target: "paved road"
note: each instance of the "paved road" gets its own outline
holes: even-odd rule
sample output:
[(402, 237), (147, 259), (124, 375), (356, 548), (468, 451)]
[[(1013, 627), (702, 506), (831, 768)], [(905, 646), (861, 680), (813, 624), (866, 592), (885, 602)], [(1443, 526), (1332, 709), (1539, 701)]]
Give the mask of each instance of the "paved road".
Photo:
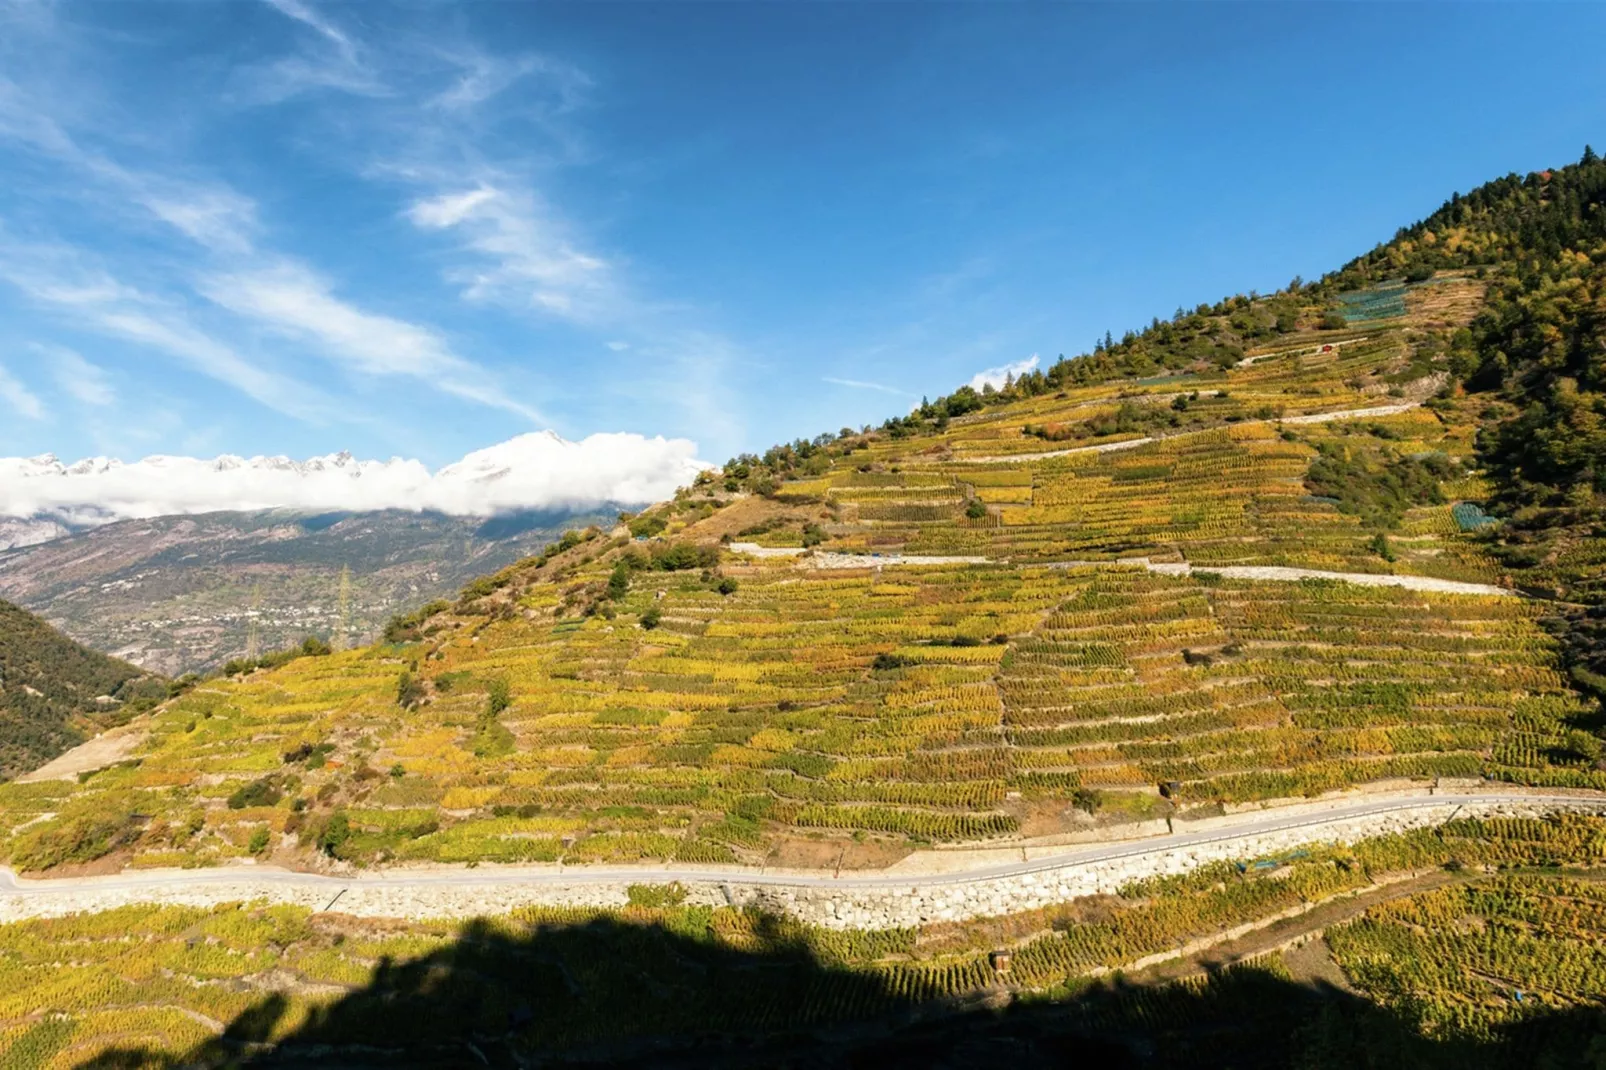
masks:
[(1072, 848), (1059, 855), (1027, 861), (983, 866), (961, 872), (926, 875), (885, 873), (836, 877), (824, 874), (776, 873), (734, 868), (681, 868), (672, 866), (488, 867), (442, 871), (399, 870), (342, 877), (297, 872), (270, 867), (236, 867), (143, 873), (127, 872), (115, 876), (42, 880), (19, 879), (11, 870), (0, 866), (0, 895), (31, 898), (90, 891), (140, 891), (211, 885), (292, 886), (327, 889), (331, 894), (343, 888), (455, 888), (470, 890), (509, 885), (622, 885), (673, 881), (773, 887), (880, 889), (928, 888), (1051, 871), (1292, 830), (1310, 829), (1314, 840), (1325, 825), (1449, 805), (1519, 803), (1565, 809), (1606, 810), (1606, 793), (1586, 795), (1550, 795), (1516, 792), (1469, 793), (1380, 797), (1297, 814), (1257, 811), (1237, 815), (1206, 830)]

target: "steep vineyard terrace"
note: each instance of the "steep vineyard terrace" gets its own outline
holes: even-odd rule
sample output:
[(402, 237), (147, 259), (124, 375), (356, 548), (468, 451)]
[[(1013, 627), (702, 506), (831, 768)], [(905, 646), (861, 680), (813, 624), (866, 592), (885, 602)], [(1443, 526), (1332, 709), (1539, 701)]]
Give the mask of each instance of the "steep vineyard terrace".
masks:
[[(921, 845), (1064, 835), (1132, 819), (1220, 812), (1221, 805), (1310, 794), (1390, 779), (1491, 778), (1554, 786), (1606, 787), (1592, 738), (1574, 728), (1586, 711), (1562, 678), (1541, 603), (1517, 595), (1476, 534), (1489, 491), (1474, 464), (1475, 403), (1448, 390), (1431, 339), (1475, 284), (1454, 276), (1347, 330), (1295, 332), (1233, 367), (1088, 386), (984, 408), (927, 435), (851, 434), (833, 443), (824, 472), (759, 494), (728, 490), (718, 475), (611, 532), (590, 531), (467, 589), (460, 600), (392, 628), (393, 642), (205, 685), (156, 714), (135, 758), (82, 779), (0, 786), (0, 808), (12, 863), (34, 871), (100, 856), (136, 866), (215, 864), (248, 856), (301, 864), (328, 856), (357, 863), (671, 860), (824, 867), (883, 866)], [(1441, 579), (1443, 591), (1357, 585), (1339, 574)], [(1279, 582), (1262, 567), (1309, 569), (1335, 577)]]

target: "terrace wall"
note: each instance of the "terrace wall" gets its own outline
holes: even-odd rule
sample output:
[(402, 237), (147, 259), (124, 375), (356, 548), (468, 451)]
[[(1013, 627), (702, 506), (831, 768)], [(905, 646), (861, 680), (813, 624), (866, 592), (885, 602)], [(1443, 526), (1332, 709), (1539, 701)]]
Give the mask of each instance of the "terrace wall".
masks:
[[(1456, 817), (1535, 817), (1564, 808), (1606, 813), (1606, 799), (1581, 798), (1574, 802), (1508, 800), (1444, 805), (1334, 820), (1326, 824), (1244, 836), (1178, 849), (1159, 849), (1118, 859), (1073, 863), (1033, 873), (966, 881), (935, 877), (874, 886), (785, 884), (783, 875), (764, 877), (733, 869), (727, 879), (682, 880), (689, 904), (759, 906), (832, 929), (875, 929), (1010, 914), (1098, 893), (1113, 893), (1132, 880), (1184, 872), (1207, 862), (1273, 856), (1313, 842), (1344, 843), (1431, 826)], [(45, 892), (0, 892), (0, 922), (111, 909), (137, 902), (205, 906), (257, 898), (362, 916), (416, 918), (494, 915), (528, 905), (621, 907), (627, 903), (629, 885), (651, 881), (641, 875), (587, 880), (581, 871), (563, 883), (475, 883), (472, 873), (412, 873), (403, 878), (322, 879), (314, 885), (295, 875), (236, 871), (215, 876), (191, 872), (167, 884), (157, 873), (119, 878), (144, 882), (138, 887), (98, 887), (93, 879), (69, 882)], [(675, 871), (664, 868), (663, 882), (675, 879)]]

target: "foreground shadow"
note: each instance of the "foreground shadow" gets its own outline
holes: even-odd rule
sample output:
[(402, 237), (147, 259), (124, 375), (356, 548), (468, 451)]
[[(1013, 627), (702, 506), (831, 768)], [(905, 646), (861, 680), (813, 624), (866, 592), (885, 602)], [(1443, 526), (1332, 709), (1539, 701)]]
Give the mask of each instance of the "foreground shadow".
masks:
[(81, 1066), (103, 1070), (138, 1067), (554, 1067), (561, 1066), (873, 1068), (999, 1067), (1388, 1067), (1606, 1068), (1606, 1010), (1529, 1011), (1524, 1018), (1477, 1039), (1424, 1040), (1404, 1016), (1329, 985), (1297, 984), (1266, 970), (1242, 968), (1218, 975), (1207, 985), (1147, 987), (1114, 982), (1052, 1000), (1008, 999), (999, 989), (955, 1000), (916, 992), (906, 977), (823, 964), (775, 923), (761, 922), (746, 950), (715, 942), (693, 927), (660, 921), (607, 918), (573, 925), (537, 927), (519, 935), (476, 922), (451, 946), (406, 963), (381, 962), (370, 984), (332, 1003), (286, 1035), (280, 1026), (289, 1008), (283, 997), (269, 995), (238, 1016), (222, 1036), (176, 1058), (140, 1049), (113, 1050)]

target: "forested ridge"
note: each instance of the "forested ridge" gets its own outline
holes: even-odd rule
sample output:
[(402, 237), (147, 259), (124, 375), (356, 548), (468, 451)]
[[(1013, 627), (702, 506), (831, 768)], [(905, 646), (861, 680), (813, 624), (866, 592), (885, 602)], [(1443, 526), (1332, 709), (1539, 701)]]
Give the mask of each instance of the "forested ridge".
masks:
[(166, 685), (129, 664), (91, 650), (71, 640), (35, 616), (0, 599), (0, 779), (34, 768), (80, 742), (110, 719), (147, 706), (167, 694)]
[(1334, 279), (1340, 287), (1360, 287), (1403, 273), (1407, 278), (1441, 270), (1473, 270), (1489, 280), (1484, 307), (1472, 323), (1452, 340), (1452, 366), (1465, 390), (1490, 401), (1478, 451), (1495, 487), (1494, 505), (1509, 517), (1490, 537), (1500, 558), (1535, 586), (1571, 604), (1554, 622), (1570, 656), (1575, 683), (1606, 698), (1606, 466), (1606, 162), (1588, 147), (1578, 163), (1563, 168), (1501, 178), (1449, 201), (1430, 217), (1401, 231), (1393, 240), (1346, 266)]

